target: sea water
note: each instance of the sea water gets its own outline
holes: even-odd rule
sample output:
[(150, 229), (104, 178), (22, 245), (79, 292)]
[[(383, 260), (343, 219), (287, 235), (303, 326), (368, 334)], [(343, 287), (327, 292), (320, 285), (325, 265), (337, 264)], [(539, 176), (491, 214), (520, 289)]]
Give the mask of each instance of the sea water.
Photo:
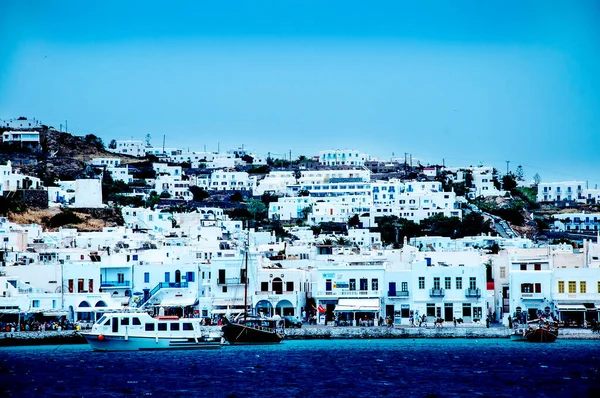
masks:
[(31, 397), (59, 396), (76, 397), (148, 396), (190, 397), (195, 396), (243, 397), (250, 396), (310, 397), (315, 396), (482, 396), (531, 397), (600, 396), (600, 343), (596, 341), (559, 340), (549, 344), (515, 342), (508, 339), (399, 339), (395, 340), (324, 340), (286, 341), (277, 345), (249, 346), (226, 346), (219, 350), (199, 351), (93, 352), (88, 345), (76, 345), (0, 348), (0, 396)]

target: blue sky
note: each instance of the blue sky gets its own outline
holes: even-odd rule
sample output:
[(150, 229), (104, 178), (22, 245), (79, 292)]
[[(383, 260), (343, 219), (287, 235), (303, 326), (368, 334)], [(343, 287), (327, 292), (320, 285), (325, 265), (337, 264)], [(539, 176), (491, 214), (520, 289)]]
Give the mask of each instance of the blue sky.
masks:
[(581, 179), (600, 184), (600, 5), (594, 1), (423, 1), (366, 2), (362, 1), (298, 1), (160, 2), (125, 2), (7, 1), (0, 4), (0, 119), (21, 116), (35, 117), (56, 127), (68, 119), (70, 133), (78, 134), (95, 133), (107, 142), (112, 138), (143, 139), (148, 132), (158, 146), (166, 134), (167, 146), (215, 150), (245, 145), (261, 154), (313, 155), (326, 148), (355, 148), (384, 159), (409, 153), (416, 159), (455, 166), (483, 163), (505, 170), (508, 159), (512, 170), (521, 163), (529, 179), (538, 171), (544, 181)]

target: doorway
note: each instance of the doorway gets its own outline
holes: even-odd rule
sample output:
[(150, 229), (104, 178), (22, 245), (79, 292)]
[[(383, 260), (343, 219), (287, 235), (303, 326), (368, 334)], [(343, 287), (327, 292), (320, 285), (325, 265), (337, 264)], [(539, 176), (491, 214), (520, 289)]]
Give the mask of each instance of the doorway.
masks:
[(451, 322), (449, 321), (453, 321), (453, 304), (451, 303), (445, 303), (444, 306), (444, 321)]

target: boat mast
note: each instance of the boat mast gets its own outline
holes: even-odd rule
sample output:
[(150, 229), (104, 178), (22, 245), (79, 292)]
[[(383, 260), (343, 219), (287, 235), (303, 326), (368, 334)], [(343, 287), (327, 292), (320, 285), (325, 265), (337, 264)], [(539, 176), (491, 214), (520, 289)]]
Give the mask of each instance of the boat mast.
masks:
[(247, 308), (247, 300), (248, 278), (248, 261), (249, 239), (249, 230), (247, 230), (247, 236), (245, 254), (244, 278), (244, 324), (246, 324)]

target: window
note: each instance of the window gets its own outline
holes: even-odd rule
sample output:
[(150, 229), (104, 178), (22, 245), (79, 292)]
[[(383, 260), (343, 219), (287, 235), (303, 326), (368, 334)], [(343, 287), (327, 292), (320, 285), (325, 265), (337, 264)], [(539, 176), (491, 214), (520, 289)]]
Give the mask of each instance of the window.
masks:
[(367, 291), (368, 289), (368, 279), (364, 278), (365, 279), (360, 279), (360, 290), (363, 291)]
[(269, 286), (268, 282), (261, 282), (261, 290), (262, 292), (266, 292), (269, 291)]
[(534, 265), (534, 270), (536, 271), (540, 271), (541, 269), (541, 264), (537, 263), (535, 264)]
[(137, 326), (141, 325), (141, 323), (138, 317), (133, 317), (132, 320), (132, 325), (136, 325)]
[(469, 289), (476, 289), (477, 287), (476, 281), (476, 277), (470, 277), (469, 280)]
[(470, 317), (472, 312), (471, 311), (471, 303), (463, 303), (463, 317)]
[(183, 323), (182, 326), (182, 330), (193, 330), (193, 326), (192, 323)]
[(501, 268), (500, 266), (500, 277), (501, 279), (505, 279), (506, 277), (506, 267), (502, 266)]
[(145, 331), (154, 331), (155, 329), (155, 324), (153, 323), (146, 323), (145, 326)]
[(144, 283), (149, 283), (150, 281), (150, 276), (149, 272), (145, 272), (144, 275)]
[(600, 293), (600, 281), (598, 281), (597, 286), (598, 284), (597, 289), (598, 293)]
[(587, 291), (586, 281), (580, 281), (580, 293), (586, 293)]
[(171, 282), (170, 281), (170, 272), (165, 272), (165, 280), (163, 280), (167, 283)]
[(425, 289), (425, 277), (419, 277), (418, 281), (419, 285), (419, 289)]
[(222, 292), (225, 293), (227, 292), (227, 287), (228, 286), (224, 285), (222, 287)]
[(529, 283), (524, 283), (522, 284), (521, 285), (521, 293), (532, 293), (533, 291), (533, 285)]
[(161, 323), (158, 323), (158, 327), (157, 330), (160, 331), (166, 331), (167, 329), (167, 323), (163, 323), (165, 322)]
[(535, 283), (535, 293), (541, 293), (541, 283)]
[(349, 290), (353, 291), (356, 290), (356, 280), (354, 279), (350, 279), (349, 282)]
[(445, 277), (445, 289), (451, 289), (451, 277)]
[(186, 273), (186, 278), (187, 282), (195, 282), (195, 273), (190, 271)]
[(435, 317), (435, 304), (433, 303), (428, 303), (426, 309), (426, 315), (429, 317)]
[(291, 292), (294, 291), (294, 283), (293, 281), (290, 281), (286, 282), (286, 290), (287, 292)]
[(33, 300), (32, 303), (32, 307), (37, 308), (41, 307), (40, 306), (40, 300)]
[(408, 282), (402, 282), (401, 288), (403, 292), (408, 292)]
[(520, 265), (520, 270), (522, 271), (526, 271), (527, 269), (527, 264), (523, 263), (521, 264)]
[(456, 289), (461, 290), (462, 290), (462, 277), (456, 277)]
[(565, 288), (564, 281), (558, 281), (558, 293), (565, 293)]
[(378, 290), (378, 279), (374, 278), (373, 277), (372, 282), (371, 290), (376, 291)]
[(569, 281), (568, 284), (568, 293), (576, 293), (576, 282), (574, 281)]
[(121, 318), (121, 325), (128, 325), (130, 324), (129, 319), (128, 317), (123, 317), (125, 318)]
[(170, 326), (170, 330), (173, 331), (179, 331), (180, 329), (180, 327), (179, 323), (171, 323)]

